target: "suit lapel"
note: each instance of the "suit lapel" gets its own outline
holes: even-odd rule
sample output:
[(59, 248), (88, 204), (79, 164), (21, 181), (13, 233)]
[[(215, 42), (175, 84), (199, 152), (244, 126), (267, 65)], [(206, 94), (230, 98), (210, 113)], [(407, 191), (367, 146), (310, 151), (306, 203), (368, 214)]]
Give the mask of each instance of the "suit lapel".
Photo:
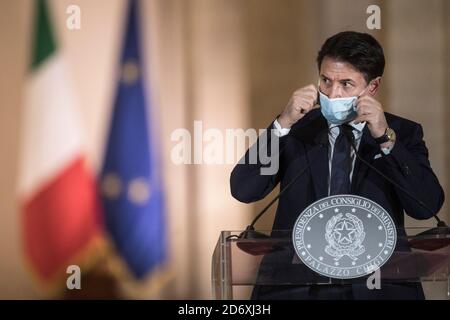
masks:
[(328, 180), (329, 172), (328, 149), (329, 145), (328, 136), (328, 126), (325, 117), (319, 116), (312, 127), (314, 128), (314, 137), (305, 144), (307, 157), (311, 167), (311, 176), (316, 196), (317, 200), (318, 199), (328, 196)]
[[(361, 140), (358, 151), (359, 155), (365, 160), (370, 163), (372, 163), (375, 155), (381, 151), (379, 147), (371, 136), (367, 124), (363, 130), (363, 134)], [(360, 185), (362, 181), (366, 175), (369, 167), (361, 162), (358, 158), (356, 158), (353, 172), (351, 190), (352, 193), (357, 194), (357, 190), (359, 190)]]

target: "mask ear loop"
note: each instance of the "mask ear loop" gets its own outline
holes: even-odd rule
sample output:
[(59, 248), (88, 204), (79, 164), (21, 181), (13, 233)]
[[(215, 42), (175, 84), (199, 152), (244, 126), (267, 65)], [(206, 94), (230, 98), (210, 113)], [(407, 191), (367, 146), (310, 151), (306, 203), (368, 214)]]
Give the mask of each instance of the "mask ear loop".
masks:
[(357, 97), (357, 99), (356, 99), (353, 107), (356, 112), (356, 102), (365, 92), (372, 82), (372, 79), (368, 84)]
[(320, 82), (321, 80), (319, 76), (317, 83), (317, 90), (318, 88), (317, 92), (318, 90), (317, 97), (317, 104), (320, 106)]
[(361, 93), (357, 96), (358, 99), (364, 94), (370, 84), (369, 82), (369, 85), (365, 88), (363, 89)]
[(371, 84), (373, 80), (377, 80), (376, 79), (372, 79), (362, 91), (357, 97), (358, 97), (358, 99), (362, 96), (369, 87)]

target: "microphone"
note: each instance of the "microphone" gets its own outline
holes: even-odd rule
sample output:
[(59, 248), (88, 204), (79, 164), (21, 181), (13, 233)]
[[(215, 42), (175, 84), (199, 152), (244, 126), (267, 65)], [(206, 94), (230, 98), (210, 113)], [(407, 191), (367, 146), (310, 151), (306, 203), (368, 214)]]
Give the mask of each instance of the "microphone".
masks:
[[(354, 151), (357, 158), (363, 163), (373, 170), (387, 181), (400, 190), (417, 203), (429, 212), (430, 212), (437, 222), (437, 227), (431, 229), (418, 234), (416, 236), (426, 236), (433, 235), (437, 237), (441, 236), (445, 237), (449, 235), (448, 228), (447, 224), (438, 217), (431, 208), (428, 207), (424, 202), (417, 198), (404, 188), (383, 173), (360, 156), (356, 147), (355, 138), (350, 126), (344, 129), (344, 133), (351, 145)], [(436, 246), (428, 246), (425, 248), (432, 250), (442, 247), (443, 243), (441, 242), (440, 244), (436, 242)], [(448, 241), (444, 241), (446, 246), (450, 240), (449, 238)]]
[[(255, 230), (254, 226), (256, 223), (264, 214), (296, 181), (310, 168), (312, 162), (308, 162), (308, 164), (298, 172), (298, 173), (279, 193), (276, 197), (271, 200), (269, 204), (264, 207), (257, 215), (253, 220), (250, 225), (246, 227), (245, 231), (241, 232), (239, 236), (233, 235), (227, 238), (235, 238), (239, 239), (252, 240), (271, 239), (271, 236), (262, 233)], [(244, 242), (238, 243), (236, 244), (239, 248), (246, 252), (254, 255), (258, 255), (266, 253), (271, 251), (274, 249), (274, 245), (263, 246), (260, 248), (255, 248), (250, 244), (248, 245)], [(320, 131), (317, 137), (319, 148), (327, 147), (328, 139), (327, 132), (328, 128), (324, 130)]]
[(242, 232), (239, 236), (239, 238), (251, 239), (270, 238), (270, 237), (262, 233), (255, 231), (254, 226), (261, 217), (290, 187), (292, 185), (303, 175), (306, 170), (310, 168), (311, 164), (309, 162), (293, 179), (293, 180), (286, 185), (275, 198), (272, 199), (269, 204), (264, 207), (253, 220), (250, 225), (247, 226), (245, 231)]

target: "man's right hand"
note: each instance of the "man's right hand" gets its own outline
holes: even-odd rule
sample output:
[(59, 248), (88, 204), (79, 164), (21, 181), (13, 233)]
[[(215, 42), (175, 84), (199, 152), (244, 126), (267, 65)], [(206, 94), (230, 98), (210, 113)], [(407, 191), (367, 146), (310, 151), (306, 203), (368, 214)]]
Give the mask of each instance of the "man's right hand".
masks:
[(312, 84), (305, 87), (299, 89), (294, 92), (291, 98), (281, 114), (277, 119), (280, 124), (282, 128), (289, 128), (303, 117), (307, 113), (312, 110), (320, 107), (317, 105), (318, 89)]

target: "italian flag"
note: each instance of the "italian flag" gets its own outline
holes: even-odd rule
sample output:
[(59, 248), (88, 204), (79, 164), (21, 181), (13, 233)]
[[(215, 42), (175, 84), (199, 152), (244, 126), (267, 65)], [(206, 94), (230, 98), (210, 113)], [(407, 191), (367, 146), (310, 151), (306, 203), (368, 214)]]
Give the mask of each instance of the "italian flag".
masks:
[(49, 283), (62, 277), (67, 278), (66, 270), (69, 265), (79, 265), (83, 273), (82, 263), (87, 253), (98, 241), (102, 226), (94, 176), (87, 168), (82, 146), (81, 134), (77, 114), (77, 101), (70, 83), (67, 66), (55, 40), (45, 0), (37, 0), (36, 6), (33, 36), (31, 65), (26, 78), (22, 127), (21, 159), (18, 186), (23, 229), (23, 242), (26, 258), (34, 273), (41, 281)]

